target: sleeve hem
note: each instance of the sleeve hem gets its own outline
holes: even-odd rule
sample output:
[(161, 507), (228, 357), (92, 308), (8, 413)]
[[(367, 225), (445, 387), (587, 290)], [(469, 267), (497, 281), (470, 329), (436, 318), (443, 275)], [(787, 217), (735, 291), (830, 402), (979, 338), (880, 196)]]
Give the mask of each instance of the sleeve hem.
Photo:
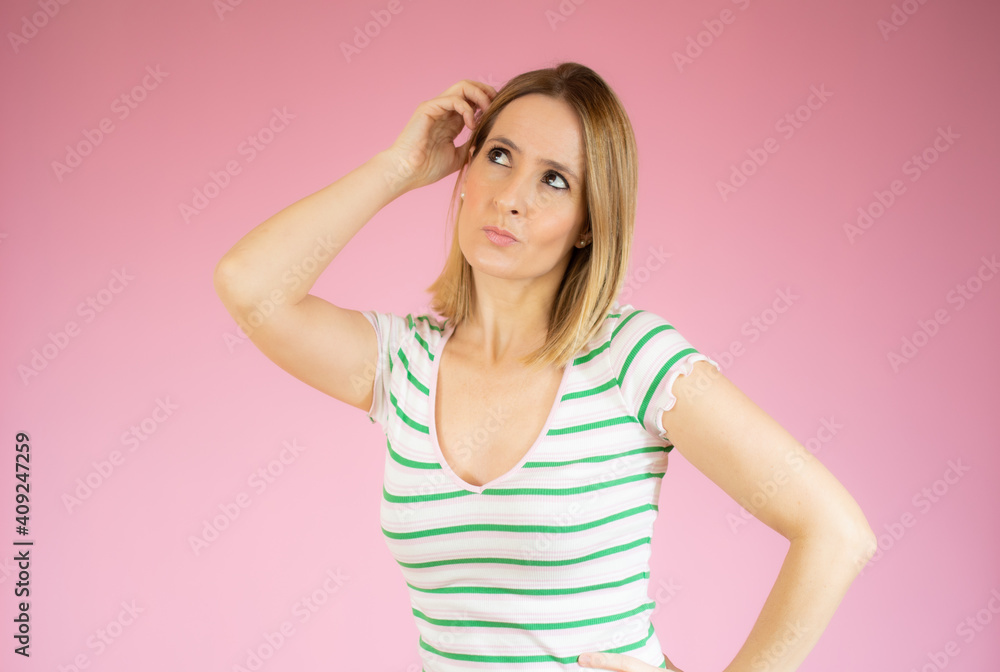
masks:
[(366, 414), (372, 423), (376, 422), (375, 416), (377, 412), (378, 404), (378, 388), (377, 383), (381, 379), (382, 371), (382, 359), (381, 355), (382, 347), (382, 335), (376, 321), (378, 319), (368, 311), (363, 311), (362, 313), (372, 326), (375, 331), (376, 337), (376, 356), (374, 376), (372, 380), (372, 402)]
[(718, 363), (700, 352), (696, 352), (688, 355), (681, 360), (668, 375), (663, 388), (664, 392), (662, 398), (655, 406), (654, 424), (659, 438), (672, 444), (668, 438), (662, 424), (662, 414), (673, 408), (678, 398), (671, 392), (676, 379), (682, 375), (690, 375), (693, 370), (694, 363), (698, 361), (707, 361), (721, 372), (721, 368)]

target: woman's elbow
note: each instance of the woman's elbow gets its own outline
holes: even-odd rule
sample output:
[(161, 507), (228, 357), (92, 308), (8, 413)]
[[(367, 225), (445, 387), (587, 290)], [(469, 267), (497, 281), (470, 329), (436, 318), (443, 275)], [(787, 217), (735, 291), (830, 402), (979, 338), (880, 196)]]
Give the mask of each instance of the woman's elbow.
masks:
[(860, 570), (877, 552), (878, 539), (863, 515), (826, 526), (826, 534), (836, 540), (836, 544), (848, 562)]

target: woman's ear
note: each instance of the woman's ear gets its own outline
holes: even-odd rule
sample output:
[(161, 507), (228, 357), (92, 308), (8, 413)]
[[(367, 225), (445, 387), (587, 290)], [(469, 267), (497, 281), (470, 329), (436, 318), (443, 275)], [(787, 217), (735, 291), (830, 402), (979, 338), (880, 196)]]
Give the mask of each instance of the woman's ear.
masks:
[(469, 158), (466, 167), (465, 173), (461, 183), (460, 192), (464, 194), (465, 189), (465, 185), (468, 178), (468, 163), (471, 163), (475, 150), (475, 146), (471, 146), (469, 153)]

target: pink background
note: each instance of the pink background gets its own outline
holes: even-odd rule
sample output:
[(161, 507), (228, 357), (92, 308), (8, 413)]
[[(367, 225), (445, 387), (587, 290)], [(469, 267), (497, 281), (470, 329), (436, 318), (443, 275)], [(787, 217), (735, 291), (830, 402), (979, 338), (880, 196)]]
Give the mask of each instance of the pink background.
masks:
[[(405, 584), (383, 541), (378, 520), (385, 438), (364, 414), (295, 380), (243, 340), (212, 288), (212, 268), (237, 239), (276, 211), (334, 181), (394, 141), (417, 105), (464, 77), (499, 85), (521, 72), (572, 59), (594, 68), (618, 92), (632, 119), (641, 156), (639, 206), (630, 284), (622, 300), (670, 319), (695, 346), (724, 364), (726, 375), (811, 450), (853, 493), (880, 538), (881, 554), (855, 582), (802, 670), (935, 670), (933, 655), (957, 670), (993, 670), (1000, 659), (1000, 614), (988, 612), (992, 591), (1000, 592), (997, 386), (1000, 279), (981, 265), (1000, 253), (997, 207), (998, 6), (992, 2), (583, 2), (401, 2), (401, 11), (348, 62), (340, 48), (390, 3), (242, 2), (221, 15), (210, 0), (145, 3), (92, 0), (68, 3), (46, 21), (37, 2), (15, 0), (0, 10), (5, 35), (2, 179), (3, 443), (0, 669), (69, 670), (79, 656), (93, 670), (231, 670), (287, 622), (292, 632), (261, 669), (416, 671), (417, 635)], [(659, 601), (653, 620), (665, 652), (687, 672), (722, 670), (740, 648), (777, 574), (788, 542), (752, 517), (680, 456), (675, 456), (663, 491), (649, 595)], [(444, 215), (454, 175), (388, 205), (360, 232), (314, 287), (314, 293), (348, 308), (422, 312), (448, 245)], [(13, 655), (14, 445), (18, 430), (31, 437), (31, 659)], [(250, 505), (197, 555), (188, 541), (242, 493)], [(184, 219), (180, 207), (232, 160), (241, 168), (198, 215)], [(770, 138), (778, 150), (726, 199), (717, 185)], [(76, 168), (59, 176), (53, 166), (106, 117), (114, 126)], [(292, 441), (305, 448), (262, 491), (247, 480)], [(844, 229), (898, 179), (894, 204), (851, 241)], [(251, 161), (240, 145), (269, 124), (275, 107), (294, 116)], [(888, 359), (936, 313), (946, 319), (901, 367)], [(120, 97), (141, 85), (149, 67), (163, 74), (125, 117)], [(99, 486), (70, 510), (64, 502), (89, 476)], [(24, 377), (51, 337), (65, 346)], [(789, 138), (775, 122), (798, 110), (804, 120)], [(700, 36), (703, 51), (679, 68), (674, 58)], [(728, 9), (733, 20), (714, 38), (705, 26)], [(930, 150), (941, 127), (956, 135), (940, 154)], [(797, 297), (782, 314), (768, 310), (783, 290)], [(814, 86), (831, 94), (813, 110), (804, 107)], [(117, 451), (122, 459), (105, 478), (94, 471)], [(122, 442), (133, 424), (146, 432), (141, 442)], [(100, 629), (115, 635), (103, 649), (94, 645)], [(926, 171), (905, 166), (927, 150)], [(122, 616), (123, 602), (143, 610), (134, 620)], [(313, 594), (324, 602), (305, 612), (301, 602)], [(979, 614), (978, 631), (956, 628)], [(971, 299), (950, 302), (962, 285)], [(898, 29), (882, 35), (897, 10)], [(735, 342), (741, 355), (720, 360)]]

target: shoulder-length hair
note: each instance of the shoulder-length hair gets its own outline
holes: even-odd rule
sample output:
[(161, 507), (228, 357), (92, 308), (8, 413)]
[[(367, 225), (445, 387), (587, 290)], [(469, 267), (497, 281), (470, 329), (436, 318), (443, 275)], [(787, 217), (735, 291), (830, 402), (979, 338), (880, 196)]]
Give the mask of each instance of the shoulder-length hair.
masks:
[(430, 307), (456, 326), (471, 315), (475, 300), (472, 269), (459, 247), (458, 220), (462, 203), (456, 197), (469, 166), (482, 149), (499, 114), (511, 101), (528, 94), (541, 93), (566, 102), (576, 111), (582, 127), (585, 163), (586, 230), (591, 231), (592, 243), (581, 248), (575, 247), (551, 309), (546, 340), (541, 347), (520, 360), (526, 365), (566, 365), (599, 331), (623, 285), (630, 257), (637, 200), (637, 150), (631, 123), (618, 97), (600, 76), (590, 68), (574, 62), (564, 62), (552, 68), (535, 70), (518, 75), (507, 82), (484, 111), (469, 139), (476, 152), (466, 158), (458, 173), (448, 212), (449, 221), (456, 206), (452, 244), (441, 274), (426, 290), (432, 294)]

